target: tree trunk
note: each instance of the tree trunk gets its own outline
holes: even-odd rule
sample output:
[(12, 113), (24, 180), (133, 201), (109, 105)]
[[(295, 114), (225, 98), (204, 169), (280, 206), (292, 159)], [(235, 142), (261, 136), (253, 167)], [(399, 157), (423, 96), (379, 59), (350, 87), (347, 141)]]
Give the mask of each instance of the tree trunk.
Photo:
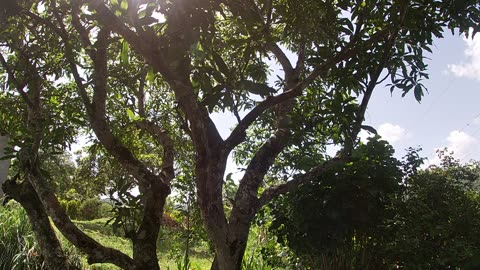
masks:
[(220, 246), (216, 246), (216, 255), (213, 263), (212, 264), (211, 270), (242, 270), (242, 263), (247, 244), (249, 233), (251, 218), (247, 218), (249, 219), (243, 220), (235, 221), (235, 223), (230, 223), (228, 227), (229, 227), (228, 239), (225, 244)]
[(152, 181), (151, 189), (142, 191), (145, 198), (143, 219), (139, 228), (132, 238), (133, 250), (133, 258), (135, 265), (135, 269), (156, 270), (160, 269), (158, 264), (157, 251), (157, 241), (160, 229), (161, 221), (163, 214), (163, 209), (166, 199), (169, 194), (169, 191), (164, 189), (160, 183)]
[(29, 220), (45, 262), (48, 269), (74, 269), (66, 263), (67, 261), (57, 237), (50, 223), (50, 221), (42, 204), (35, 191), (29, 182), (25, 181), (20, 184), (15, 183), (13, 180), (9, 180), (2, 185), (4, 192), (22, 205), (28, 216)]
[[(10, 159), (5, 159), (7, 160), (0, 160), (0, 185), (1, 185), (7, 180), (10, 163)], [(0, 134), (0, 158), (3, 158), (5, 155), (5, 148), (7, 147), (8, 143), (8, 136), (4, 136)], [(4, 196), (4, 193), (2, 189), (0, 189), (0, 198)]]

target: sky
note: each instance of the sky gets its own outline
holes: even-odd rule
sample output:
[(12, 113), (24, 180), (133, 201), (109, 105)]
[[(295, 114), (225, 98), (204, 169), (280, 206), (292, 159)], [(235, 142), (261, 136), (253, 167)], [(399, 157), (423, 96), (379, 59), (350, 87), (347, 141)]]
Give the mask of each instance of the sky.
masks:
[[(463, 162), (467, 162), (473, 159), (480, 161), (480, 34), (472, 40), (459, 35), (453, 35), (448, 31), (443, 39), (436, 39), (432, 48), (432, 54), (426, 54), (430, 79), (423, 82), (428, 90), (420, 103), (415, 100), (413, 92), (401, 98), (401, 91), (397, 90), (391, 94), (389, 87), (377, 86), (368, 107), (364, 124), (374, 127), (382, 138), (392, 144), (396, 152), (395, 156), (400, 159), (406, 154), (405, 148), (414, 147), (420, 147), (424, 150), (419, 154), (427, 159), (425, 166), (440, 163), (435, 151), (446, 147), (454, 153), (454, 157)], [(216, 114), (212, 117), (224, 138), (228, 136), (230, 128), (235, 125), (235, 119), (230, 114)], [(235, 166), (230, 160), (228, 165), (229, 171), (234, 171)], [(361, 137), (364, 141), (368, 135), (367, 132), (362, 132)], [(274, 67), (275, 72), (279, 72), (279, 67)]]
[(429, 158), (427, 164), (435, 164), (439, 161), (435, 153), (437, 149), (441, 149), (445, 147), (454, 152), (454, 157), (463, 162), (473, 159), (480, 160), (480, 34), (472, 40), (446, 33), (445, 38), (435, 40), (432, 54), (426, 56), (431, 59), (427, 61), (430, 79), (424, 82), (428, 92), (419, 104), (411, 93), (402, 98), (400, 91), (394, 91), (392, 96), (388, 88), (376, 88), (366, 115), (366, 124), (374, 126), (380, 135), (394, 146), (397, 157), (403, 156), (406, 148), (419, 146), (423, 148), (422, 156)]

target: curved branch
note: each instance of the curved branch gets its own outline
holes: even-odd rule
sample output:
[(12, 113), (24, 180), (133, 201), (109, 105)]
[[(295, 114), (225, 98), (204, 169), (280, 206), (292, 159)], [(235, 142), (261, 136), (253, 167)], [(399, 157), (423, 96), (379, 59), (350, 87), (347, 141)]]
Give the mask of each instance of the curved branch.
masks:
[(148, 132), (151, 136), (157, 140), (157, 142), (163, 146), (162, 169), (161, 175), (164, 177), (164, 182), (169, 183), (174, 177), (174, 147), (173, 142), (168, 133), (157, 125), (153, 123), (146, 120), (141, 121), (136, 123), (138, 127)]
[(313, 168), (309, 171), (307, 173), (295, 176), (293, 179), (285, 183), (269, 188), (262, 193), (258, 201), (257, 209), (259, 209), (280, 195), (285, 194), (296, 189), (298, 187), (304, 184), (315, 181), (321, 174), (330, 169), (334, 167), (348, 162), (349, 161), (346, 159), (335, 158), (325, 162)]
[(17, 91), (28, 106), (29, 107), (33, 107), (33, 103), (28, 96), (24, 89), (27, 84), (27, 83), (24, 82), (20, 83), (16, 78), (13, 71), (9, 67), (7, 62), (3, 56), (4, 55), (0, 53), (0, 63), (8, 74), (9, 80), (11, 80), (17, 89)]
[(384, 51), (377, 67), (374, 72), (370, 75), (370, 82), (368, 83), (357, 114), (352, 130), (351, 137), (347, 140), (341, 155), (349, 156), (352, 150), (353, 150), (354, 144), (361, 129), (362, 125), (368, 105), (374, 90), (378, 83), (381, 74), (391, 56), (392, 50), (395, 45), (395, 41), (401, 28), (404, 22), (408, 5), (404, 4), (403, 8), (400, 13), (400, 18), (399, 22), (393, 32), (386, 39), (384, 47)]
[(267, 48), (273, 53), (281, 65), (284, 71), (286, 76), (288, 76), (292, 74), (294, 70), (294, 69), (291, 63), (286, 55), (282, 50), (276, 43), (272, 42), (268, 42), (267, 44)]
[(366, 46), (378, 41), (378, 38), (382, 37), (385, 32), (381, 31), (377, 35), (362, 46), (357, 46), (353, 48), (347, 48), (324, 63), (318, 66), (302, 81), (294, 85), (282, 93), (276, 96), (268, 97), (251, 110), (240, 122), (234, 129), (225, 141), (225, 149), (228, 153), (235, 148), (240, 143), (244, 140), (246, 133), (245, 133), (252, 123), (256, 121), (259, 116), (267, 110), (280, 103), (292, 99), (301, 95), (304, 89), (338, 63), (351, 57), (358, 53)]
[(33, 186), (48, 214), (56, 226), (68, 240), (88, 256), (88, 263), (112, 263), (124, 269), (135, 269), (134, 264), (132, 259), (123, 253), (115, 249), (106, 247), (103, 246), (87, 235), (82, 231), (70, 220), (65, 211), (54, 194), (50, 190), (37, 165), (30, 168), (29, 181)]

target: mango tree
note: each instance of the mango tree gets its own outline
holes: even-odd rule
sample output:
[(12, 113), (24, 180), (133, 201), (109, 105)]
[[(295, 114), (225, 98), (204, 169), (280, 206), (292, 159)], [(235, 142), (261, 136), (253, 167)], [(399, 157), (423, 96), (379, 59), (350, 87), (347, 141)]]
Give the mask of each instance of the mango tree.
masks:
[[(14, 104), (2, 113), (17, 124), (2, 128), (12, 138), (16, 157), (22, 165), (22, 173), (9, 183), (31, 185), (44, 211), (68, 240), (87, 254), (90, 263), (109, 262), (126, 269), (159, 269), (156, 248), (163, 208), (175, 176), (184, 169), (178, 159), (193, 159), (196, 196), (208, 236), (214, 244), (216, 254), (212, 269), (240, 269), (252, 220), (260, 209), (273, 199), (314, 180), (330, 167), (349, 161), (361, 129), (374, 130), (362, 124), (367, 106), (376, 86), (389, 79), (392, 91), (397, 88), (405, 94), (412, 92), (418, 101), (426, 90), (421, 81), (428, 78), (423, 52), (430, 50), (434, 37), (442, 37), (444, 31), (450, 29), (469, 35), (479, 30), (479, 5), (477, 1), (399, 1), (227, 0), (54, 0), (7, 0), (0, 5), (2, 79), (5, 86), (3, 98)], [(133, 257), (103, 246), (84, 234), (70, 221), (43, 176), (39, 153), (69, 146), (80, 127), (91, 130), (105, 150), (121, 165), (139, 188), (142, 217), (129, 236), (133, 244)], [(238, 150), (245, 169), (229, 211), (225, 212), (223, 190), (227, 160), (230, 154)], [(228, 136), (222, 137), (211, 116), (215, 112), (228, 112), (238, 121)], [(305, 168), (289, 167), (287, 163), (303, 155), (315, 155), (319, 159)], [(327, 144), (338, 144), (342, 149), (335, 158), (329, 158), (324, 151)], [(277, 62), (282, 71), (271, 75), (272, 62)]]

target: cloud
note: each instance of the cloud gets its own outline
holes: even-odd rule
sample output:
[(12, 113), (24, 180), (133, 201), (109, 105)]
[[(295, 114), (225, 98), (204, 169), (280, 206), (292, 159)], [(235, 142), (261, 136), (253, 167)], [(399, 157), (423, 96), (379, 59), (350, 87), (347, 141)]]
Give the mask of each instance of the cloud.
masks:
[(389, 123), (384, 123), (379, 126), (378, 130), (378, 134), (385, 140), (392, 144), (401, 140), (404, 139), (411, 137), (411, 134), (405, 129), (398, 125), (396, 125)]
[[(405, 129), (398, 125), (396, 125), (389, 123), (382, 123), (377, 129), (378, 134), (380, 135), (382, 139), (387, 141), (391, 144), (395, 143), (403, 139), (410, 138), (411, 134)], [(372, 134), (364, 130), (363, 130), (359, 133), (359, 137), (361, 141), (365, 143), (369, 137), (375, 136)]]
[(474, 39), (470, 39), (464, 38), (466, 44), (466, 48), (464, 52), (468, 59), (466, 63), (456, 64), (452, 64), (448, 65), (449, 71), (458, 77), (463, 77), (480, 80), (480, 35), (476, 35)]
[(453, 130), (455, 131), (450, 132), (449, 136), (447, 137), (448, 147), (449, 150), (454, 152), (454, 157), (461, 159), (469, 158), (467, 157), (474, 151), (478, 150), (479, 144), (477, 139), (466, 133), (461, 131)]
[[(451, 131), (446, 139), (447, 143), (446, 147), (448, 148), (448, 152), (453, 152), (453, 157), (460, 160), (462, 162), (466, 162), (470, 160), (473, 154), (475, 154), (480, 151), (480, 144), (478, 140), (470, 135), (462, 131), (455, 130)], [(435, 157), (430, 159), (427, 163), (427, 165), (436, 165), (440, 164), (440, 160), (436, 154)], [(445, 147), (441, 147), (435, 148), (434, 151), (441, 150)]]

